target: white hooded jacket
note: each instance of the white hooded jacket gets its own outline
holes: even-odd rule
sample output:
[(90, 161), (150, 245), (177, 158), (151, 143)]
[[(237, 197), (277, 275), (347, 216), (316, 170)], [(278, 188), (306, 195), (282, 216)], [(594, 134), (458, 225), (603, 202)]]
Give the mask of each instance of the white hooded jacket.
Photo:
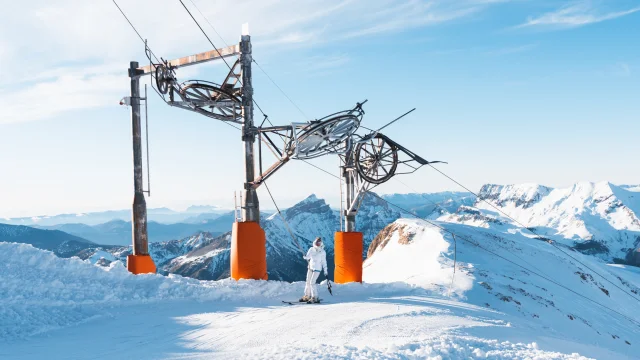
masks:
[(309, 269), (316, 271), (320, 271), (324, 270), (325, 275), (327, 271), (326, 252), (325, 252), (323, 244), (317, 247), (314, 243), (314, 246), (308, 250), (307, 254), (303, 258), (309, 261)]

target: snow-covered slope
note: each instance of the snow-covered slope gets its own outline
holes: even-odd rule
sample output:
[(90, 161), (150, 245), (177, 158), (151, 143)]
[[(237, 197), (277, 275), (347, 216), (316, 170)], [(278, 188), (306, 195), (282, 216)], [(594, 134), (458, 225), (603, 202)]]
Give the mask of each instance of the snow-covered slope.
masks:
[(617, 186), (607, 182), (594, 183), (582, 182), (565, 189), (555, 189), (534, 184), (512, 185), (484, 185), (479, 193), (481, 199), (485, 200), (498, 207), (518, 222), (511, 220), (483, 201), (479, 200), (471, 207), (463, 207), (455, 214), (442, 216), (440, 220), (490, 228), (506, 232), (523, 231), (518, 229), (522, 224), (542, 236), (573, 247), (583, 252), (596, 255), (602, 259), (624, 261), (640, 243), (640, 192), (634, 191), (635, 187), (625, 186)]
[[(391, 283), (400, 281), (416, 285), (444, 295), (449, 294), (468, 303), (503, 313), (507, 322), (520, 322), (519, 329), (538, 334), (537, 343), (546, 346), (565, 341), (581, 342), (631, 357), (637, 356), (640, 346), (640, 317), (637, 310), (640, 299), (640, 271), (620, 265), (608, 265), (593, 257), (566, 249), (595, 272), (583, 266), (543, 241), (534, 241), (519, 234), (506, 234), (486, 229), (441, 222), (436, 223), (458, 235), (456, 243), (450, 234), (421, 220), (400, 219), (383, 230), (375, 241), (364, 264), (364, 281), (371, 283)], [(595, 301), (614, 311), (603, 308), (575, 294), (577, 293)], [(602, 353), (596, 357), (615, 358), (620, 357)], [(564, 288), (535, 274), (545, 276), (570, 290)], [(596, 272), (603, 275), (620, 289), (598, 276)], [(497, 256), (472, 244), (477, 243)], [(455, 276), (453, 265), (457, 256)]]
[(28, 245), (0, 243), (0, 357), (4, 359), (103, 359), (124, 358), (147, 359), (289, 359), (293, 358), (314, 359), (419, 359), (467, 359), (482, 358), (505, 359), (586, 359), (577, 353), (605, 358), (624, 359), (625, 350), (616, 351), (599, 348), (588, 338), (577, 342), (574, 335), (555, 333), (547, 329), (548, 335), (531, 326), (531, 320), (492, 309), (442, 297), (423, 289), (401, 284), (359, 284), (335, 285), (333, 298), (321, 287), (321, 296), (327, 300), (323, 305), (284, 306), (280, 299), (295, 299), (302, 291), (304, 284), (273, 281), (201, 281), (174, 276), (148, 275), (132, 275), (115, 263), (108, 267), (98, 267), (77, 259), (63, 259)]

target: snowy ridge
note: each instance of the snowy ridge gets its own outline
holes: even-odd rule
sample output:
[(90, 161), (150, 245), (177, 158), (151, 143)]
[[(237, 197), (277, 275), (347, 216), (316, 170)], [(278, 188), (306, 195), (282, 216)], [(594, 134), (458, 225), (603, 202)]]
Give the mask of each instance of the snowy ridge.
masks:
[[(455, 277), (453, 273), (454, 241), (450, 234), (421, 220), (400, 219), (382, 231), (364, 265), (364, 280), (371, 283), (387, 283), (402, 281), (443, 294), (452, 294), (466, 302), (505, 313), (507, 321), (519, 322), (520, 326), (545, 335), (545, 346), (561, 340), (596, 344), (602, 348), (632, 357), (636, 355), (640, 344), (637, 324), (598, 306), (530, 272), (542, 274), (583, 295), (640, 322), (637, 309), (640, 298), (640, 273), (621, 265), (609, 266), (592, 257), (575, 252), (571, 254), (631, 294), (634, 299), (543, 241), (534, 241), (520, 234), (509, 234), (462, 225), (441, 222), (437, 224), (457, 234), (457, 263)], [(470, 239), (530, 270), (525, 270), (464, 241), (460, 237)]]
[[(526, 230), (520, 229), (522, 224), (530, 228), (540, 235), (570, 246), (574, 246), (583, 252), (596, 255), (605, 260), (612, 261), (616, 259), (623, 261), (629, 257), (631, 252), (640, 245), (640, 194), (629, 187), (617, 186), (607, 182), (593, 183), (583, 182), (564, 189), (555, 189), (533, 184), (500, 186), (496, 185), (484, 185), (479, 193), (481, 200), (476, 201), (474, 211), (478, 212), (475, 217), (469, 215), (469, 208), (460, 208), (456, 214), (447, 214), (439, 218), (444, 221), (491, 228), (507, 232), (522, 231), (527, 234)], [(486, 200), (517, 220), (517, 223), (497, 211), (482, 200)], [(491, 219), (498, 219), (499, 223), (492, 223)]]
[(489, 184), (483, 186), (478, 194), (481, 199), (489, 200), (493, 200), (494, 203), (500, 206), (512, 205), (516, 207), (528, 208), (532, 206), (537, 202), (550, 193), (554, 189), (536, 184), (508, 185), (497, 185)]

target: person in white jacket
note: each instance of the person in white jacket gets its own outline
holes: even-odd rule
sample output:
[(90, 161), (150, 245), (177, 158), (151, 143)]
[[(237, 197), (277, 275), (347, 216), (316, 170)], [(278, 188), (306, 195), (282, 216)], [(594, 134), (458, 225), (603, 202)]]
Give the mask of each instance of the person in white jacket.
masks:
[(317, 237), (314, 241), (313, 246), (309, 249), (307, 253), (303, 258), (308, 261), (308, 269), (305, 288), (304, 295), (300, 300), (300, 302), (313, 302), (318, 303), (319, 301), (317, 286), (316, 282), (322, 270), (326, 278), (328, 275), (326, 257), (326, 253), (321, 238)]

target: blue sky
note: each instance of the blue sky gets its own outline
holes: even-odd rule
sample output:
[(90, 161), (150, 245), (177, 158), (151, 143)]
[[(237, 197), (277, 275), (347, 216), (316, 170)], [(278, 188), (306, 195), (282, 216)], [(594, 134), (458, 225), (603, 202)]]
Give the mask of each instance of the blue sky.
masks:
[[(254, 71), (255, 98), (276, 125), (318, 118), (349, 107), (366, 98), (364, 126), (377, 127), (416, 106), (416, 111), (388, 129), (386, 134), (427, 159), (448, 160), (443, 170), (475, 190), (485, 183), (534, 183), (563, 187), (581, 180), (639, 184), (640, 82), (640, 1), (491, 0), (429, 1), (209, 1), (199, 0), (195, 2), (228, 43), (237, 41), (242, 23), (249, 22), (256, 60), (303, 111), (304, 117), (256, 67)], [(130, 60), (145, 61), (143, 46), (110, 1), (90, 2), (63, 0), (52, 3), (41, 0), (24, 4), (12, 3), (0, 18), (0, 216), (20, 216), (128, 208), (132, 199), (132, 164), (129, 111), (117, 103), (128, 91), (127, 65)], [(233, 205), (233, 191), (242, 188), (242, 148), (238, 131), (211, 119), (167, 106), (151, 95), (149, 103), (152, 195), (148, 206), (180, 208), (193, 204)], [(209, 44), (176, 0), (148, 1), (119, 0), (121, 6), (158, 55), (172, 58), (211, 49)], [(337, 205), (338, 181), (302, 163), (291, 162), (268, 183), (282, 207), (293, 204), (313, 192)], [(378, 189), (382, 192), (396, 192), (457, 190), (457, 186), (426, 167), (415, 174), (399, 178), (411, 188), (393, 180)], [(180, 81), (192, 78), (220, 82), (226, 73), (224, 65), (211, 63), (178, 71)], [(337, 158), (328, 156), (314, 163), (337, 173)], [(196, 11), (193, 11), (218, 47), (224, 44)], [(260, 190), (262, 208), (273, 208), (264, 190)]]

